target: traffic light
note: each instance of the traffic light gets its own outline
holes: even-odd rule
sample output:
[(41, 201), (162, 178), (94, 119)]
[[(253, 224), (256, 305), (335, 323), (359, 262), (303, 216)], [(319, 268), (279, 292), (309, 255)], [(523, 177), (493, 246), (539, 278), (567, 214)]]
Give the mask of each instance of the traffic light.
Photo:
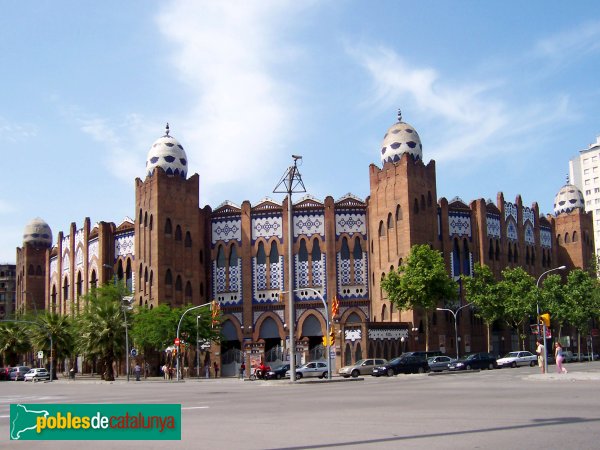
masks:
[(327, 336), (323, 336), (322, 339), (322, 344), (323, 346), (327, 346)]
[(339, 299), (336, 297), (338, 296), (334, 296), (332, 300), (332, 309), (331, 307), (332, 317), (333, 317), (337, 316), (339, 312)]
[(330, 340), (330, 345), (333, 346), (335, 345), (335, 331), (333, 325), (330, 328), (329, 336)]
[(550, 314), (548, 313), (544, 313), (546, 314), (542, 314), (539, 316), (539, 320), (548, 328), (550, 327)]

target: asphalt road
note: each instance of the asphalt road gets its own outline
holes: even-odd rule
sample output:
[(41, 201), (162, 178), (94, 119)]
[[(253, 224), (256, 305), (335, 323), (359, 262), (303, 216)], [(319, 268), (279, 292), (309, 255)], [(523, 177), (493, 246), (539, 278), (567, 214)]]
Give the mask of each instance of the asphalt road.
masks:
[[(362, 380), (331, 382), (303, 380), (294, 384), (284, 381), (241, 381), (236, 379), (190, 380), (181, 383), (154, 381), (105, 383), (91, 380), (61, 381), (49, 383), (0, 382), (0, 448), (73, 449), (137, 448), (150, 449), (350, 449), (354, 448), (377, 449), (496, 449), (500, 448), (589, 449), (600, 448), (600, 362), (568, 364), (568, 375), (540, 375), (537, 367), (438, 375), (401, 375), (390, 378), (366, 377)], [(79, 442), (9, 441), (9, 403), (182, 403), (182, 441)]]

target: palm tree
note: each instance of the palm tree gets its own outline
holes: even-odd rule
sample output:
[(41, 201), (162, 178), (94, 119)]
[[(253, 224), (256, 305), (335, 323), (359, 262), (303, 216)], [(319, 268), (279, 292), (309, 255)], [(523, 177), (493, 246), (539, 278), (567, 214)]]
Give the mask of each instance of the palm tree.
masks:
[[(73, 355), (75, 344), (73, 324), (69, 316), (61, 315), (51, 312), (46, 312), (35, 317), (34, 322), (39, 326), (30, 326), (29, 330), (32, 346), (38, 350), (43, 350), (51, 357), (58, 361), (63, 361)], [(53, 348), (50, 350), (50, 334), (52, 337)]]
[(122, 355), (125, 341), (125, 330), (124, 313), (121, 306), (121, 300), (124, 292), (122, 285), (107, 284), (96, 289), (86, 296), (86, 304), (83, 314), (79, 316), (77, 327), (79, 341), (78, 350), (89, 357), (97, 357), (100, 362), (103, 381), (114, 381), (113, 362)]
[(19, 356), (24, 354), (31, 350), (31, 345), (26, 328), (21, 324), (14, 322), (6, 322), (0, 324), (0, 352), (3, 356), (4, 364), (8, 364), (13, 366), (18, 364), (19, 360)]

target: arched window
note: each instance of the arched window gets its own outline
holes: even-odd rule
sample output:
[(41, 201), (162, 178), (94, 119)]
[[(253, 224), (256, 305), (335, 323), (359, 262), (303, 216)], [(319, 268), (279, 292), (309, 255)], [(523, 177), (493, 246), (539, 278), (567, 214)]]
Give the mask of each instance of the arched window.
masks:
[(565, 233), (565, 235), (564, 240), (565, 244), (570, 243), (570, 238), (569, 233)]
[(515, 264), (516, 263), (518, 263), (518, 251), (517, 244), (514, 244), (514, 252), (513, 256)]
[(525, 261), (527, 266), (528, 265), (530, 264), (530, 260), (529, 247), (526, 247), (526, 256)]
[(79, 297), (83, 294), (83, 281), (81, 272), (78, 272), (77, 279), (76, 290), (77, 290), (76, 294), (78, 298)]
[(316, 237), (313, 241), (313, 245), (311, 254), (312, 260), (313, 261), (320, 261), (321, 259), (321, 254), (319, 241)]
[(149, 229), (152, 230), (153, 228), (153, 216), (151, 213), (150, 218), (149, 225)]
[(413, 210), (414, 213), (418, 213), (419, 211), (419, 206), (418, 201), (415, 197), (414, 201)]
[(148, 214), (146, 211), (144, 214), (144, 227), (147, 227), (148, 225)]
[(453, 275), (457, 277), (460, 273), (461, 266), (460, 263), (460, 251), (458, 239), (455, 238), (453, 244)]
[(266, 255), (264, 247), (264, 243), (262, 241), (258, 243), (257, 257), (256, 255), (257, 260), (257, 264), (266, 264)]
[(386, 233), (385, 232), (384, 224), (383, 221), (380, 221), (379, 228), (379, 237), (384, 237)]
[(191, 299), (192, 295), (192, 287), (190, 282), (189, 281), (186, 283), (185, 292), (185, 296), (187, 299)]
[(269, 261), (272, 265), (279, 262), (279, 254), (277, 245), (278, 244), (274, 241), (271, 242), (271, 247), (269, 255)]
[(423, 211), (426, 207), (426, 204), (425, 197), (422, 193), (421, 198), (421, 208)]
[(357, 236), (355, 239), (353, 251), (353, 256), (354, 260), (362, 260), (363, 256), (363, 254), (361, 244), (361, 239)]
[(165, 234), (169, 235), (172, 234), (172, 224), (170, 218), (167, 218), (165, 224), (165, 231), (164, 229)]
[(531, 250), (531, 265), (535, 265), (536, 256), (535, 255), (535, 250), (533, 247)]
[(97, 277), (95, 269), (92, 273), (90, 282), (90, 286), (93, 290), (94, 289), (97, 287)]
[(39, 276), (43, 275), (43, 271), (41, 266), (39, 264), (36, 269), (36, 275)]
[(463, 239), (463, 269), (462, 273), (467, 275), (471, 275), (470, 266), (470, 255), (469, 250), (468, 243), (466, 239)]
[(347, 237), (343, 237), (340, 252), (340, 258), (343, 260), (349, 260), (350, 258), (350, 254)]
[(175, 235), (175, 240), (177, 241), (181, 241), (182, 239), (182, 231), (180, 225), (178, 225), (176, 226)]
[(493, 241), (491, 238), (489, 241), (489, 245), (488, 256), (489, 260), (493, 260), (494, 254), (494, 250)]
[(141, 227), (143, 223), (143, 213), (141, 208), (139, 211), (139, 216), (138, 223)]
[(512, 262), (512, 247), (509, 243), (508, 248), (508, 262)]
[(300, 244), (300, 246), (298, 256), (299, 261), (308, 261), (308, 253), (305, 239), (301, 239)]
[(178, 291), (182, 291), (182, 281), (181, 276), (178, 275), (176, 279), (175, 290)]
[(226, 261), (223, 246), (221, 245), (219, 245), (217, 253), (217, 267), (225, 267), (226, 265)]
[(165, 283), (166, 285), (171, 286), (172, 284), (172, 273), (170, 269), (167, 269), (165, 277)]
[(431, 207), (432, 205), (432, 196), (431, 191), (428, 191), (427, 204), (428, 207)]
[(497, 261), (500, 259), (500, 249), (499, 240), (496, 240), (495, 258)]
[(388, 216), (387, 220), (387, 224), (388, 230), (394, 228), (394, 223), (393, 218), (391, 213), (389, 213)]
[(544, 250), (542, 250), (542, 267), (546, 267), (546, 251)]
[(30, 264), (28, 268), (28, 275), (34, 275), (34, 269), (35, 271), (33, 264)]
[(562, 243), (562, 239), (560, 234), (558, 234), (556, 240), (558, 245), (561, 245)]
[(572, 242), (577, 242), (578, 240), (577, 232), (575, 230), (572, 235)]
[(127, 260), (126, 269), (126, 287), (129, 293), (133, 291), (133, 282), (132, 273), (131, 260), (129, 259)]
[(237, 247), (236, 245), (232, 245), (229, 260), (229, 267), (236, 267), (238, 264)]
[(400, 205), (397, 205), (396, 209), (396, 213), (395, 215), (396, 221), (402, 220), (402, 210)]
[(68, 300), (69, 298), (69, 288), (68, 277), (65, 277), (63, 283), (63, 298), (64, 300)]
[(381, 316), (381, 320), (383, 321), (387, 320), (386, 314), (387, 310), (387, 306), (384, 304), (382, 307)]
[(190, 248), (192, 247), (192, 240), (190, 232), (189, 231), (187, 232), (186, 233), (184, 245), (185, 247)]

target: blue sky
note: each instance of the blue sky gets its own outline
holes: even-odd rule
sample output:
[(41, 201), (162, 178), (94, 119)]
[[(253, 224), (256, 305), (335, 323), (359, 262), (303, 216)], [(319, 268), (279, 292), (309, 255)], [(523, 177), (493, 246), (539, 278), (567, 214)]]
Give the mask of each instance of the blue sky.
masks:
[(190, 173), (200, 173), (201, 206), (248, 200), (254, 205), (267, 195), (279, 201), (284, 197), (271, 192), (296, 153), (304, 156), (301, 171), (308, 193), (322, 200), (328, 194), (337, 199), (349, 191), (364, 199), (368, 194), (368, 166), (380, 162), (380, 145), (387, 128), (395, 122), (398, 108), (421, 135), (424, 162), (436, 159), (438, 197), (492, 198), (501, 190), (510, 202), (520, 193), (527, 206), (537, 201), (543, 213), (551, 212), (554, 196), (565, 182), (569, 159), (585, 148), (600, 134), (599, 109), (600, 2), (594, 1), (563, 2), (559, 1), (299, 1), (115, 1), (89, 2), (45, 0), (4, 3), (0, 23), (1, 40), (0, 139), (4, 164), (0, 184), (0, 262), (13, 262), (26, 224), (38, 215), (49, 223), (55, 236), (74, 222), (80, 227), (85, 217), (119, 223), (127, 216), (134, 217), (134, 178), (143, 177), (147, 153), (154, 140), (163, 135), (165, 122), (187, 151)]

